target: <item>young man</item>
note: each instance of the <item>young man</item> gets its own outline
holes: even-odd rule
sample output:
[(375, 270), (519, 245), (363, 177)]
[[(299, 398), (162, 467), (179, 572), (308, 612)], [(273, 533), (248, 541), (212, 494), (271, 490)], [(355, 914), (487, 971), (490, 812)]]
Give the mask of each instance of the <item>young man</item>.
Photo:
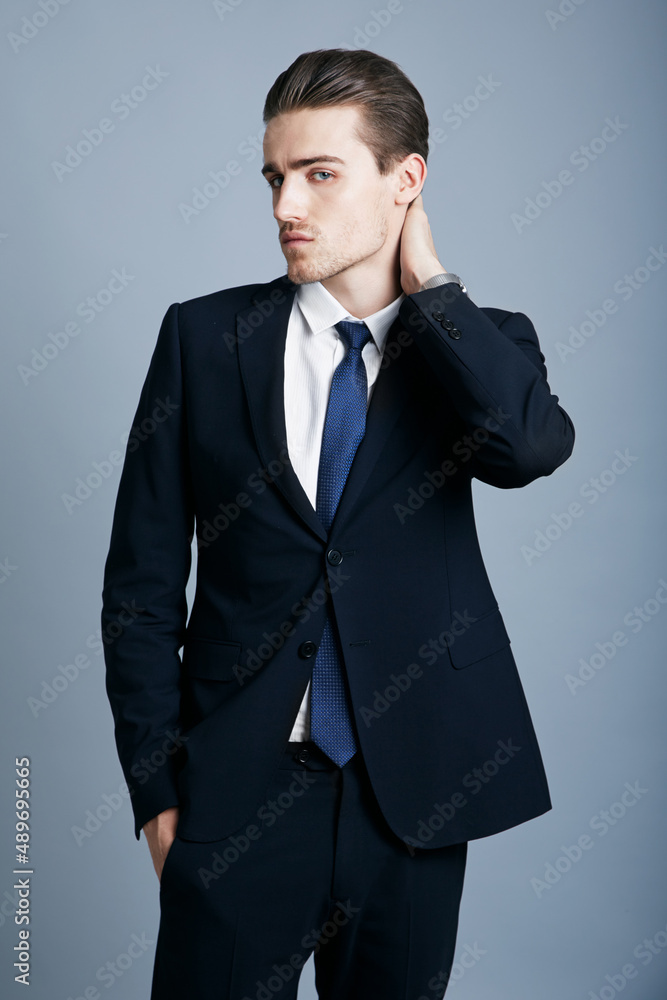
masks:
[[(368, 51), (320, 50), (299, 56), (271, 87), (265, 106), (264, 166), (288, 274), (267, 283), (251, 283), (171, 306), (164, 319), (137, 410), (118, 495), (102, 596), (108, 685), (121, 761), (133, 796), (137, 837), (143, 828), (160, 882), (161, 913), (152, 1000), (296, 997), (300, 969), (314, 951), (318, 995), (327, 1000), (404, 1000), (444, 995), (453, 957), (468, 841), (520, 824), (551, 808), (542, 761), (505, 629), (477, 544), (471, 497), (472, 477), (504, 489), (550, 474), (570, 456), (574, 438), (572, 423), (550, 390), (535, 330), (525, 314), (476, 307), (436, 250), (422, 202), (428, 151), (428, 121), (421, 97), (396, 64)], [(185, 598), (194, 530), (198, 545), (196, 594), (189, 622)]]

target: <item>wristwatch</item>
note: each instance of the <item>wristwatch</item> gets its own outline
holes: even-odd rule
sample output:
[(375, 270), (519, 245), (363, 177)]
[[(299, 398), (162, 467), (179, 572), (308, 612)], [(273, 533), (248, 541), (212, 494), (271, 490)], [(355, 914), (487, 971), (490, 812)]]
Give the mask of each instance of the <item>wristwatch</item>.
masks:
[(435, 287), (439, 285), (452, 282), (459, 285), (463, 292), (467, 294), (467, 290), (460, 277), (457, 275), (450, 272), (446, 272), (435, 275), (422, 284), (419, 290), (421, 291)]

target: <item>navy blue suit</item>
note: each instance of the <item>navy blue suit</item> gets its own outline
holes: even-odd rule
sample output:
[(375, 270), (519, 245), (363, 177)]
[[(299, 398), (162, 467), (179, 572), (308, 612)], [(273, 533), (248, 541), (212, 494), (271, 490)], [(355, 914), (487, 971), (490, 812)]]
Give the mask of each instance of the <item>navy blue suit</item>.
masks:
[[(324, 600), (331, 600), (340, 639), (360, 749), (383, 816), (399, 839), (432, 849), (494, 834), (545, 812), (551, 806), (542, 761), (500, 611), (483, 564), (475, 529), (471, 491), (472, 477), (501, 488), (520, 487), (560, 467), (573, 450), (574, 426), (550, 390), (534, 326), (524, 314), (478, 307), (453, 283), (405, 297), (391, 330), (360, 443), (328, 538), (288, 460), (283, 401), (283, 351), (295, 286), (283, 276), (269, 283), (236, 287), (170, 306), (164, 318), (136, 413), (121, 478), (104, 580), (102, 626), (106, 637), (107, 688), (114, 716), (119, 755), (132, 796), (137, 838), (144, 822), (169, 806), (180, 805), (179, 835), (193, 841), (219, 841), (242, 827), (258, 808), (283, 752), (310, 675), (324, 622)], [(196, 595), (188, 622), (185, 596), (195, 524), (198, 540)], [(134, 602), (130, 624), (119, 629), (124, 602)], [(426, 830), (437, 804), (444, 822)]]

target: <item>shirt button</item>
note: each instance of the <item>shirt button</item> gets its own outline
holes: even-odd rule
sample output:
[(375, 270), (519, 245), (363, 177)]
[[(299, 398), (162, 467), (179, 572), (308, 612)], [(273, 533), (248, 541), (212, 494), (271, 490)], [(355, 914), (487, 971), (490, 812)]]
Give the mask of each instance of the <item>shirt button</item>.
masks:
[(304, 764), (308, 761), (310, 756), (309, 752), (305, 749), (301, 749), (296, 753), (295, 758), (298, 762)]
[(303, 658), (309, 658), (313, 656), (317, 650), (316, 644), (312, 641), (309, 640), (304, 642), (299, 646), (298, 651), (299, 655)]

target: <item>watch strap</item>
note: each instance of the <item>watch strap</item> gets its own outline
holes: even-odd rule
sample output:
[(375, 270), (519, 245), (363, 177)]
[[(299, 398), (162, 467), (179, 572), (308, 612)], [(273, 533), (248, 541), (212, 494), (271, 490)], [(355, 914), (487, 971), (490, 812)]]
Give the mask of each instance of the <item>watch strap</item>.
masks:
[(439, 286), (446, 283), (455, 283), (459, 285), (463, 292), (467, 294), (467, 290), (460, 277), (452, 272), (443, 272), (432, 277), (422, 284), (419, 290), (421, 291)]

